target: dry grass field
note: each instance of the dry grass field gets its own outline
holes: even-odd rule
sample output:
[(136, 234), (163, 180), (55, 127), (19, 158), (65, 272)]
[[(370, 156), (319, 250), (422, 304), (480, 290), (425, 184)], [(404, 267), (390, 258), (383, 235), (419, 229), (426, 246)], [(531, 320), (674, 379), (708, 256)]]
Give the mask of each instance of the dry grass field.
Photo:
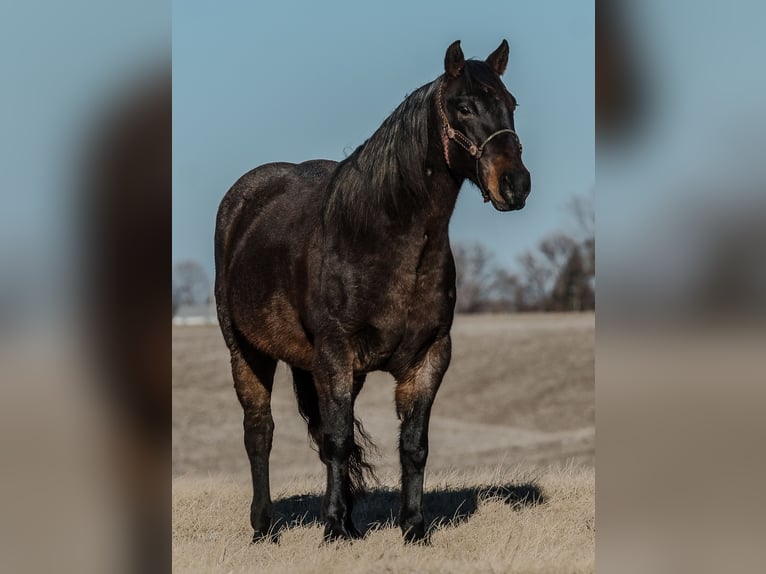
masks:
[(280, 528), (280, 544), (250, 544), (249, 509), (250, 485), (247, 459), (242, 442), (241, 411), (233, 391), (227, 352), (217, 327), (173, 327), (173, 566), (179, 572), (592, 572), (594, 567), (594, 461), (595, 457), (593, 364), (594, 314), (572, 314), (458, 316), (453, 329), (453, 360), (433, 408), (424, 511), (431, 528), (430, 546), (405, 546), (395, 524), (398, 495), (397, 421), (393, 401), (393, 379), (384, 373), (371, 374), (358, 400), (356, 411), (379, 448), (376, 467), (381, 481), (354, 510), (355, 523), (367, 536), (358, 542), (320, 546), (319, 508), (324, 481), (322, 466), (309, 444), (306, 429), (298, 414), (286, 365), (278, 366), (273, 398), (273, 413), (276, 426), (271, 464), (272, 495)]

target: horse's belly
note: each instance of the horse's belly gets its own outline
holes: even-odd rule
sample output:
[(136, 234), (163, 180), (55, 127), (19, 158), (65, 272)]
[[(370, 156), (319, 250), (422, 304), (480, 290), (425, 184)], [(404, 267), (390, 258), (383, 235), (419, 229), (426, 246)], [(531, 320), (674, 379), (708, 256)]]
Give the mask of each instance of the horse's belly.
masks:
[(274, 295), (266, 302), (260, 304), (256, 307), (246, 307), (246, 312), (235, 318), (237, 328), (255, 348), (269, 356), (305, 370), (310, 370), (313, 360), (313, 347), (307, 337), (296, 310), (283, 295)]
[(399, 325), (376, 325), (370, 324), (360, 329), (353, 335), (351, 343), (355, 356), (354, 370), (358, 372), (367, 372), (377, 370), (383, 370), (398, 347), (404, 335), (405, 327), (403, 323)]
[(405, 370), (416, 364), (425, 350), (437, 339), (440, 334), (449, 333), (449, 322), (434, 321), (423, 321), (415, 325), (405, 322), (376, 327), (369, 326), (357, 333), (353, 340), (353, 346), (356, 352), (356, 362), (354, 367), (356, 371), (365, 372), (381, 370), (393, 373)]

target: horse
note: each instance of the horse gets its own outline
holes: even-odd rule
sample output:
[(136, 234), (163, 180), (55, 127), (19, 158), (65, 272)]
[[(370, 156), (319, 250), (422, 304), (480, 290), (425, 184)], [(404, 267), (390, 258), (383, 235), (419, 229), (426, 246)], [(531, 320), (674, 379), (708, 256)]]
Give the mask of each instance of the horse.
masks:
[(220, 327), (230, 354), (235, 390), (244, 413), (244, 441), (251, 468), (253, 494), (250, 513), (254, 541), (275, 539), (273, 506), (270, 494), (269, 461), (274, 426), (270, 402), (277, 361), (290, 365), (298, 407), (328, 475), (322, 505), (325, 541), (359, 538), (352, 520), (353, 503), (374, 471), (365, 454), (370, 441), (354, 411), (354, 404), (369, 372), (382, 369), (395, 377), (395, 403), (400, 426), (401, 487), (399, 521), (405, 542), (428, 542), (422, 507), (424, 471), (428, 454), (428, 425), (433, 402), (451, 358), (451, 333), (456, 295), (456, 272), (448, 235), (449, 222), (463, 181), (471, 180), (497, 211), (523, 209), (531, 186), (530, 174), (521, 160), (522, 147), (514, 126), (515, 99), (499, 79), (507, 67), (509, 48), (506, 40), (484, 60), (466, 60), (458, 40), (447, 48), (442, 76), (412, 92), (365, 142), (342, 161), (319, 160), (261, 165), (242, 176), (223, 197), (217, 214), (215, 237), (215, 299)]

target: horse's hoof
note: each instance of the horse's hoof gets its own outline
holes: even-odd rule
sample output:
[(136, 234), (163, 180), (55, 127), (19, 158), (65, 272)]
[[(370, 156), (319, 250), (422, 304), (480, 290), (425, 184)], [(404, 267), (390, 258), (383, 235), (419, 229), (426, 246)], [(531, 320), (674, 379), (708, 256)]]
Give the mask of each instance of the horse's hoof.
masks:
[(251, 541), (253, 544), (261, 542), (272, 542), (274, 543), (278, 542), (276, 533), (270, 528), (266, 530), (255, 530)]
[(423, 522), (406, 527), (402, 527), (404, 542), (412, 544), (426, 544), (429, 542), (424, 524)]
[(350, 522), (346, 524), (346, 530), (352, 539), (359, 539), (363, 538), (363, 534), (351, 523)]

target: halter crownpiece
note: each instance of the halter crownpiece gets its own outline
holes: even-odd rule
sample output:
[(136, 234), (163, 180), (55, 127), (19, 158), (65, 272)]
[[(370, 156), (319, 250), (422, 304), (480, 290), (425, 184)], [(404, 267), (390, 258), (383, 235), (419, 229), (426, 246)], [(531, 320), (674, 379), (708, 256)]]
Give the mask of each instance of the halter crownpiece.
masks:
[(442, 141), (446, 163), (451, 169), (448, 146), (449, 146), (449, 140), (453, 140), (469, 154), (476, 162), (476, 174), (480, 189), (485, 203), (489, 201), (489, 193), (485, 190), (481, 180), (479, 165), (479, 161), (487, 144), (494, 138), (499, 135), (505, 133), (511, 133), (519, 144), (521, 145), (517, 134), (513, 129), (507, 128), (499, 130), (491, 134), (478, 146), (467, 136), (460, 131), (452, 127), (444, 109), (443, 89), (444, 81), (442, 78), (439, 83), (437, 90), (437, 106), (442, 124)]

